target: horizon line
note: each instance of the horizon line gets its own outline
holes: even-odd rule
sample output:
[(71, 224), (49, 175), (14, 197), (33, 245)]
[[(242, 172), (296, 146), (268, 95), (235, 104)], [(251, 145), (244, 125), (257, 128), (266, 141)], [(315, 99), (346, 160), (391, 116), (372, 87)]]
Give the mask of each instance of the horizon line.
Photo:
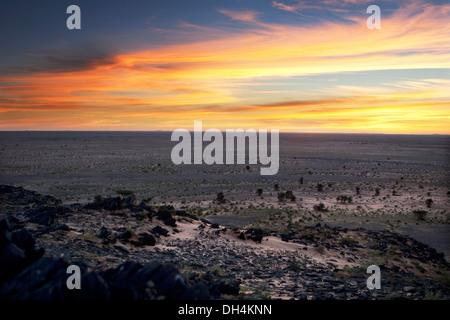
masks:
[[(28, 129), (26, 130), (0, 130), (0, 133), (14, 133), (37, 132), (71, 132), (75, 133), (88, 132), (98, 132), (113, 133), (124, 132), (133, 133), (131, 132), (140, 133), (170, 133), (175, 130), (32, 130)], [(280, 129), (279, 134), (324, 134), (347, 135), (398, 135), (431, 136), (450, 136), (450, 134), (442, 133), (373, 133), (351, 132), (303, 132), (281, 131)], [(190, 132), (196, 132), (193, 130), (187, 130)], [(226, 132), (223, 130), (218, 130), (224, 133)], [(233, 130), (243, 129), (242, 128), (238, 128)], [(269, 128), (267, 132), (271, 133)], [(254, 128), (250, 128), (246, 129), (243, 131)], [(200, 132), (205, 132), (205, 129)]]

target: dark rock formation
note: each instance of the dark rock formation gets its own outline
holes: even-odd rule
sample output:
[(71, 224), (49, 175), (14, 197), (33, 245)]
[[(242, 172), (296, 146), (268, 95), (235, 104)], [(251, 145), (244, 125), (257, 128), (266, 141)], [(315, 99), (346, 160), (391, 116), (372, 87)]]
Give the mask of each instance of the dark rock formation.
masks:
[(152, 229), (153, 234), (154, 233), (160, 235), (167, 236), (169, 232), (168, 230), (160, 226), (157, 226)]
[(38, 259), (43, 255), (44, 251), (35, 249), (35, 241), (29, 232), (25, 229), (14, 231), (12, 226), (9, 222), (7, 218), (0, 221), (0, 286), (4, 284), (9, 279), (23, 270), (30, 263)]
[(176, 220), (173, 218), (172, 213), (172, 212), (164, 208), (160, 208), (156, 214), (157, 218), (163, 221), (164, 224), (170, 226), (175, 227), (176, 225)]
[(245, 237), (246, 239), (250, 239), (260, 244), (264, 235), (264, 231), (261, 229), (254, 228), (250, 228), (245, 231)]
[[(26, 229), (15, 231), (7, 219), (3, 219), (0, 224), (0, 300), (51, 300), (66, 299), (89, 300), (120, 299), (209, 299), (209, 293), (204, 283), (193, 283), (186, 280), (173, 265), (154, 262), (143, 265), (133, 262), (127, 262), (115, 268), (102, 272), (88, 272), (81, 266), (81, 290), (68, 290), (66, 283), (71, 274), (66, 273), (69, 263), (64, 260), (47, 257), (41, 258), (44, 250), (35, 250), (35, 240)], [(151, 234), (139, 234), (139, 240), (144, 245), (154, 245), (156, 241)], [(99, 236), (106, 237), (110, 232), (103, 228), (99, 232)]]

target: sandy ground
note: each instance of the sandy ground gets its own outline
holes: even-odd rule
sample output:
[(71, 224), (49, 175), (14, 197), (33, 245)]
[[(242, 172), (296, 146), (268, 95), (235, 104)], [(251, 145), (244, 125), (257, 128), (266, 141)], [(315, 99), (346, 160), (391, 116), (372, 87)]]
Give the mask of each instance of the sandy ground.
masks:
[[(449, 154), (450, 138), (446, 136), (296, 134), (282, 134), (280, 141), (280, 170), (276, 176), (260, 176), (258, 165), (217, 165), (174, 165), (170, 158), (171, 148), (176, 144), (170, 141), (170, 133), (163, 132), (147, 133), (125, 132), (24, 132), (18, 133), (0, 132), (1, 161), (0, 166), (0, 182), (10, 184), (61, 198), (65, 204), (91, 202), (95, 195), (115, 196), (120, 189), (132, 190), (139, 199), (150, 199), (154, 205), (169, 204), (224, 225), (246, 226), (251, 225), (280, 230), (318, 223), (381, 230), (385, 229), (410, 235), (444, 252), (449, 256), (449, 177), (450, 173)], [(296, 197), (295, 201), (279, 201), (277, 195), (290, 189)], [(340, 195), (352, 196), (352, 203), (340, 204), (336, 199)], [(413, 210), (426, 210), (426, 220), (418, 221)], [(215, 201), (218, 192), (224, 192), (226, 201), (223, 205)], [(328, 211), (320, 212), (313, 208), (322, 202)], [(434, 202), (428, 209), (425, 200), (431, 198)], [(264, 189), (261, 198), (256, 193), (256, 188)], [(323, 184), (323, 191), (317, 191), (317, 184)]]

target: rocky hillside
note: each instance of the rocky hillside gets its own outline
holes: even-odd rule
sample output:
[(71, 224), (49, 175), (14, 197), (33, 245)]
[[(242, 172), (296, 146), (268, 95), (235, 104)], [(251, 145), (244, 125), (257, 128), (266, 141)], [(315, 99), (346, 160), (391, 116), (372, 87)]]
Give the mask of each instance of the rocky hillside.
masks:
[[(58, 199), (16, 187), (3, 185), (0, 189), (0, 299), (321, 299), (449, 299), (450, 269), (443, 254), (409, 237), (385, 231), (377, 232), (360, 229), (352, 230), (321, 225), (299, 227), (282, 233), (253, 228), (241, 230), (232, 226), (221, 226), (169, 206), (155, 207), (137, 199), (131, 194), (108, 198), (96, 197), (94, 202), (84, 205), (79, 204), (65, 205)], [(369, 290), (366, 286), (366, 267), (375, 264), (381, 268), (381, 290)], [(81, 290), (68, 290), (66, 284), (69, 275), (65, 271), (70, 264), (81, 268)]]

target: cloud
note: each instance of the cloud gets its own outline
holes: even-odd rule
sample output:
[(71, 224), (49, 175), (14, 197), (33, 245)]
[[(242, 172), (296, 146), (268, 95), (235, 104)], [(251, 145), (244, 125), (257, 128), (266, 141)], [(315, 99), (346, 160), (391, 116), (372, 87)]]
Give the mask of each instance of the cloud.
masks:
[(51, 51), (37, 51), (29, 53), (31, 62), (25, 65), (3, 68), (0, 72), (7, 74), (36, 73), (43, 72), (54, 73), (75, 72), (88, 70), (103, 66), (112, 65), (116, 63), (116, 55), (113, 51), (102, 48), (97, 45), (86, 44), (85, 46), (79, 47), (68, 47), (50, 52)]
[[(70, 55), (60, 56), (56, 56), (53, 54), (42, 54), (43, 64), (38, 68), (42, 71), (49, 72), (71, 72), (82, 71), (92, 69), (98, 67), (96, 66), (112, 65), (116, 62), (115, 57), (109, 55), (105, 53), (95, 52), (89, 51), (88, 53), (84, 52), (82, 54), (76, 53), (71, 53)], [(36, 71), (36, 67), (35, 69), (32, 71)]]
[[(36, 116), (36, 126), (45, 125), (54, 128), (66, 125), (107, 129), (142, 130), (192, 126), (192, 120), (202, 119), (219, 127), (255, 127), (272, 121), (285, 130), (306, 130), (382, 132), (416, 132), (424, 127), (413, 125), (420, 119), (437, 123), (432, 132), (450, 133), (449, 127), (441, 125), (448, 115), (449, 96), (445, 79), (434, 79), (431, 75), (425, 79), (408, 79), (395, 83), (383, 77), (367, 86), (354, 79), (352, 83), (335, 83), (317, 84), (313, 87), (297, 82), (287, 90), (283, 90), (285, 84), (290, 86), (301, 75), (307, 83), (309, 75), (329, 75), (335, 79), (340, 73), (358, 72), (365, 78), (365, 71), (411, 69), (435, 69), (450, 68), (450, 55), (448, 41), (450, 5), (435, 6), (416, 3), (397, 10), (383, 19), (382, 30), (368, 30), (365, 26), (365, 16), (351, 16), (353, 23), (329, 21), (303, 26), (275, 23), (262, 23), (254, 11), (240, 12), (221, 10), (222, 14), (237, 21), (250, 22), (238, 33), (217, 28), (219, 37), (214, 37), (214, 29), (209, 29), (211, 36), (201, 40), (197, 32), (206, 32), (201, 28), (191, 28), (185, 31), (186, 40), (176, 45), (164, 45), (118, 54), (99, 49), (74, 51), (68, 50), (59, 55), (43, 52), (37, 53), (42, 63), (14, 76), (0, 75), (0, 111), (3, 117), (2, 128), (21, 128), (20, 121), (30, 126), (31, 114)], [(399, 120), (412, 118), (408, 129)], [(258, 89), (258, 82), (265, 82), (264, 91)]]
[(352, 5), (359, 4), (357, 5), (372, 3), (372, 0), (321, 0), (313, 1), (297, 0), (289, 4), (282, 2), (276, 1), (272, 1), (272, 6), (283, 11), (291, 12), (297, 14), (302, 14), (299, 12), (306, 10), (318, 10), (325, 11), (342, 12), (346, 12), (350, 9)]
[(288, 5), (280, 2), (274, 1), (272, 1), (272, 6), (281, 10), (295, 13), (299, 13), (296, 11), (298, 10), (302, 7), (297, 4), (298, 5)]
[(233, 20), (247, 22), (255, 22), (257, 19), (258, 13), (253, 11), (237, 11), (224, 9), (220, 9), (219, 12), (227, 16)]

